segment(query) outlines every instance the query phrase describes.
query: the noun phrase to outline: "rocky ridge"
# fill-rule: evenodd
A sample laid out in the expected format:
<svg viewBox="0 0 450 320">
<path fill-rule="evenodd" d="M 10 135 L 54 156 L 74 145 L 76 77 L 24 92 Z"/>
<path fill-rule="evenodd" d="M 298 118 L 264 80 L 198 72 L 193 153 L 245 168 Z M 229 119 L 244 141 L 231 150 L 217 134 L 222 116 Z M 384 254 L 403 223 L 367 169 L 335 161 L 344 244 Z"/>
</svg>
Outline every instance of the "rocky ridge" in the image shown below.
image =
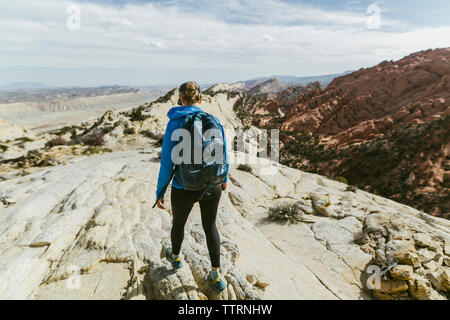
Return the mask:
<svg viewBox="0 0 450 320">
<path fill-rule="evenodd" d="M 161 255 L 169 240 L 171 210 L 152 209 L 159 165 L 160 139 L 167 122 L 166 113 L 177 100 L 177 91 L 173 90 L 156 101 L 126 112 L 111 110 L 95 121 L 51 132 L 37 138 L 38 142 L 46 146 L 28 150 L 25 154 L 2 163 L 2 171 L 8 171 L 0 185 L 1 208 L 0 213 L 0 297 L 4 299 L 320 299 L 447 299 L 449 290 L 450 252 L 450 223 L 446 220 L 430 216 L 418 210 L 323 177 L 283 166 L 268 160 L 245 166 L 231 165 L 229 186 L 220 203 L 218 225 L 222 240 L 221 255 L 227 290 L 218 296 L 211 292 L 205 280 L 210 265 L 197 205 L 189 217 L 182 253 L 185 266 L 175 273 Z M 203 109 L 219 117 L 226 128 L 232 130 L 243 127 L 233 108 L 239 96 L 226 93 L 205 96 Z M 297 210 L 295 224 L 268 222 L 267 218 L 272 208 L 287 207 Z M 368 288 L 369 267 L 379 268 L 381 278 L 379 286 Z M 276 174 L 268 176 L 266 168 L 277 169 Z M 51 156 L 56 162 L 37 162 Z"/>
</svg>

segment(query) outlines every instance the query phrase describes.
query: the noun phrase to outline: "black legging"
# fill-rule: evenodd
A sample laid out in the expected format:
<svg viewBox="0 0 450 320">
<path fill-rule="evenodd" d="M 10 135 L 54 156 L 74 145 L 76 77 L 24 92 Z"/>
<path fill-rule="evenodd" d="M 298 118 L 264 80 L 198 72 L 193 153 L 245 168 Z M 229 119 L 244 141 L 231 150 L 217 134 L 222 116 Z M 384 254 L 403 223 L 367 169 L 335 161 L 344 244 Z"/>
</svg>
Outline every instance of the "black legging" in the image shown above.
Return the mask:
<svg viewBox="0 0 450 320">
<path fill-rule="evenodd" d="M 221 185 L 210 189 L 199 202 L 201 213 L 202 224 L 206 237 L 212 268 L 220 268 L 220 239 L 216 224 L 216 219 L 219 201 L 221 196 Z M 172 187 L 171 192 L 171 204 L 173 216 L 173 223 L 171 231 L 172 251 L 175 255 L 179 254 L 184 237 L 184 228 L 188 217 L 193 206 L 198 200 L 204 191 L 192 191 L 177 189 Z"/>
</svg>

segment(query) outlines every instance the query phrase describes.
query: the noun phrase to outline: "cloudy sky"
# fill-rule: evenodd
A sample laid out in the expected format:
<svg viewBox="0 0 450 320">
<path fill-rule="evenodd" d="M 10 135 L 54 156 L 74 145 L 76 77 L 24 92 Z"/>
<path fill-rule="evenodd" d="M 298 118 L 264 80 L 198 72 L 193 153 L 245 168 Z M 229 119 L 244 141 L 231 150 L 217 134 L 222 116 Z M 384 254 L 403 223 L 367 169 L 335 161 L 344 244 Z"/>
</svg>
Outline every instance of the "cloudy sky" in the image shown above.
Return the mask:
<svg viewBox="0 0 450 320">
<path fill-rule="evenodd" d="M 0 86 L 15 81 L 36 81 L 59 86 L 88 86 L 118 84 L 143 85 L 170 84 L 192 79 L 202 82 L 238 81 L 254 77 L 278 74 L 304 76 L 336 73 L 372 66 L 384 60 L 398 59 L 414 51 L 450 46 L 450 0 L 423 1 L 419 0 L 345 0 L 341 1 L 329 0 L 146 0 L 125 1 L 121 0 L 72 1 L 56 0 L 0 0 Z"/>
</svg>

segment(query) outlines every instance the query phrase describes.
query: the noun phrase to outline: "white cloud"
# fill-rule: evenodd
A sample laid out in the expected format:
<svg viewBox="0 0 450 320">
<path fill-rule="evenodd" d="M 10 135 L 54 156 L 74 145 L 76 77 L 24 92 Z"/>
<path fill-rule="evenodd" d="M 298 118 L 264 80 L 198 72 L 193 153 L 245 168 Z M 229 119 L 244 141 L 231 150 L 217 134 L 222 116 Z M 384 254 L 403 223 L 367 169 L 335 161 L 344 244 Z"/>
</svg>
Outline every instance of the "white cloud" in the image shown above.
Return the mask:
<svg viewBox="0 0 450 320">
<path fill-rule="evenodd" d="M 268 34 L 266 34 L 261 37 L 261 41 L 266 42 L 274 42 L 275 40 L 272 35 Z"/>
<path fill-rule="evenodd" d="M 403 31 L 404 27 L 400 22 L 384 19 L 381 30 L 369 30 L 366 25 L 368 16 L 363 12 L 359 14 L 352 12 L 328 11 L 305 5 L 284 3 L 272 0 L 224 1 L 171 1 L 172 6 L 157 4 L 127 5 L 118 7 L 89 3 L 70 2 L 81 7 L 81 30 L 69 31 L 66 26 L 68 2 L 56 0 L 16 0 L 12 2 L 3 1 L 0 5 L 0 67 L 22 65 L 66 67 L 143 68 L 159 70 L 153 74 L 155 83 L 164 77 L 192 74 L 199 77 L 201 81 L 228 81 L 256 75 L 283 73 L 302 75 L 330 73 L 372 65 L 382 60 L 400 58 L 407 53 L 430 48 L 448 46 L 449 27 L 431 28 Z"/>
</svg>

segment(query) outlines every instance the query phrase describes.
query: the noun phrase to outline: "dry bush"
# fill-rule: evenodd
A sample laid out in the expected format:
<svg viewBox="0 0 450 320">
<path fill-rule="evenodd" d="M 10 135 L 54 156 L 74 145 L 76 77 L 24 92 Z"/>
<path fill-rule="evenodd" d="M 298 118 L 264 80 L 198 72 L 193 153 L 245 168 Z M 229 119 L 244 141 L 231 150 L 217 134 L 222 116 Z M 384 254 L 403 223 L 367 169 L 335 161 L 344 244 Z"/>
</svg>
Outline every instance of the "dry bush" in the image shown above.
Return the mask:
<svg viewBox="0 0 450 320">
<path fill-rule="evenodd" d="M 132 128 L 125 128 L 123 132 L 125 135 L 129 135 L 137 133 L 136 132 L 136 130 L 135 129 L 131 127 Z"/>
<path fill-rule="evenodd" d="M 285 223 L 295 224 L 301 222 L 303 213 L 300 207 L 296 204 L 282 204 L 277 206 L 276 206 L 269 209 L 269 214 L 265 220 L 268 222 L 273 222 L 281 224 L 287 224 Z"/>
<path fill-rule="evenodd" d="M 67 145 L 68 143 L 68 141 L 60 136 L 57 137 L 51 140 L 46 143 L 46 147 L 50 147 L 49 148 L 56 146 Z"/>
<path fill-rule="evenodd" d="M 94 146 L 100 146 L 105 144 L 104 135 L 105 135 L 101 130 L 95 129 L 90 133 L 78 138 L 78 142 L 84 143 L 85 145 Z"/>
<path fill-rule="evenodd" d="M 252 168 L 250 165 L 246 164 L 239 164 L 237 168 L 237 170 L 243 171 L 251 173 L 253 169 Z"/>
<path fill-rule="evenodd" d="M 156 140 L 156 144 L 161 147 L 163 142 L 164 136 L 160 134 L 156 134 L 149 130 L 144 130 L 140 132 L 140 133 L 146 137 L 150 138 L 154 140 Z"/>
<path fill-rule="evenodd" d="M 113 150 L 109 148 L 104 148 L 96 146 L 90 146 L 85 150 L 84 149 L 83 154 L 88 155 L 103 153 L 108 152 L 113 152 Z"/>
</svg>

